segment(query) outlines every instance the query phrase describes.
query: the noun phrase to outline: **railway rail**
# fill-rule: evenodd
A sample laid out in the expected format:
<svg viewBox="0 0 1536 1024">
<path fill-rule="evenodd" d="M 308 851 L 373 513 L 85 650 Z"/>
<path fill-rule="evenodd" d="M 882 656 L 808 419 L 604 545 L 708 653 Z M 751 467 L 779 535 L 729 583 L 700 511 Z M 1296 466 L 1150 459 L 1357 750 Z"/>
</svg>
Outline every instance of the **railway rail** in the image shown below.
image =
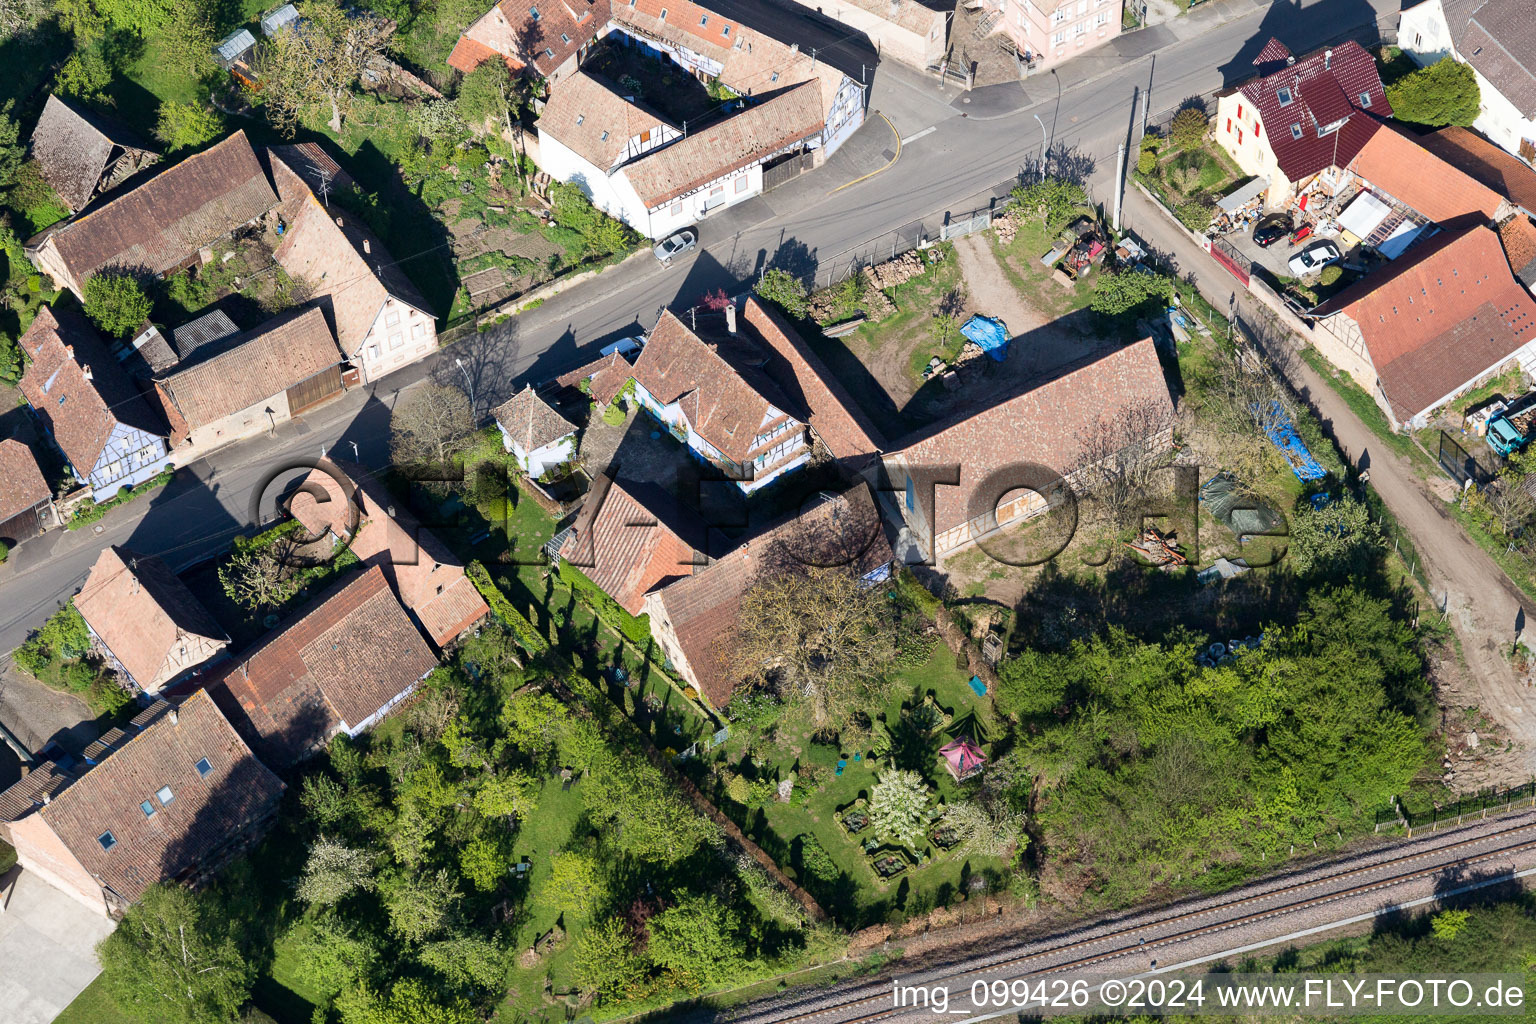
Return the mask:
<svg viewBox="0 0 1536 1024">
<path fill-rule="evenodd" d="M 1132 954 L 1141 954 L 1209 934 L 1294 913 L 1514 855 L 1536 851 L 1536 822 L 1529 822 L 1364 865 L 1350 867 L 1319 877 L 1235 898 L 1215 905 L 1136 923 L 1105 933 L 995 960 L 925 980 L 928 986 L 965 984 L 976 975 L 1007 979 L 1079 970 Z M 881 991 L 783 1016 L 753 1014 L 750 1019 L 778 1024 L 869 1024 L 910 1012 L 912 1008 L 884 1007 L 855 1017 L 842 1015 L 890 1000 L 890 988 L 882 986 Z M 1002 972 L 1080 953 L 1070 959 L 1011 974 Z M 1357 884 L 1335 889 L 1339 883 L 1364 878 Z"/>
</svg>

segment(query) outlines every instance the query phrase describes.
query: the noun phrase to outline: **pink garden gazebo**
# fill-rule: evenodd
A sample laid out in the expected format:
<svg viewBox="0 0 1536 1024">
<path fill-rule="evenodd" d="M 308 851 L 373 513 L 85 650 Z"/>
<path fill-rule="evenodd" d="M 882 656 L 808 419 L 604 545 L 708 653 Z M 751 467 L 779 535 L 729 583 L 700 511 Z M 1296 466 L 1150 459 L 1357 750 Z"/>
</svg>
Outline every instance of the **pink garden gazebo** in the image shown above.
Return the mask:
<svg viewBox="0 0 1536 1024">
<path fill-rule="evenodd" d="M 948 770 L 957 781 L 961 781 L 982 770 L 986 762 L 985 754 L 968 738 L 963 737 L 952 742 L 941 749 L 940 753 Z"/>
</svg>

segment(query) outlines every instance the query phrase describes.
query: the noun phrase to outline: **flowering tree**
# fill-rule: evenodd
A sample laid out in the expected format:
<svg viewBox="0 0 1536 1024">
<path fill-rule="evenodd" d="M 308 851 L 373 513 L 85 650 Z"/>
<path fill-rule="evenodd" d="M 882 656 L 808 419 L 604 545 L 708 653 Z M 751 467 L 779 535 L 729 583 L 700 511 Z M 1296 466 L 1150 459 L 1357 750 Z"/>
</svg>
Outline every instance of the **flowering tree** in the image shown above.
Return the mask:
<svg viewBox="0 0 1536 1024">
<path fill-rule="evenodd" d="M 897 769 L 884 772 L 870 795 L 869 816 L 877 836 L 883 840 L 914 847 L 921 837 L 928 821 L 931 799 L 926 783 L 917 772 Z"/>
</svg>

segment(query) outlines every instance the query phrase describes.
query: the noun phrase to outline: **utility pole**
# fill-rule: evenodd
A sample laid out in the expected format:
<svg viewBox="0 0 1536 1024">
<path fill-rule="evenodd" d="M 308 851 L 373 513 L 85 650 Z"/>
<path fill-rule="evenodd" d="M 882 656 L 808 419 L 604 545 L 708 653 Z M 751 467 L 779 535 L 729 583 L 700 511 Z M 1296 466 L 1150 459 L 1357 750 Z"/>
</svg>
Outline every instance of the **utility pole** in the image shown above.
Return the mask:
<svg viewBox="0 0 1536 1024">
<path fill-rule="evenodd" d="M 1120 231 L 1121 221 L 1121 205 L 1124 186 L 1125 155 L 1126 147 L 1122 140 L 1118 147 L 1116 171 L 1114 181 L 1114 204 L 1113 227 L 1116 232 Z"/>
</svg>

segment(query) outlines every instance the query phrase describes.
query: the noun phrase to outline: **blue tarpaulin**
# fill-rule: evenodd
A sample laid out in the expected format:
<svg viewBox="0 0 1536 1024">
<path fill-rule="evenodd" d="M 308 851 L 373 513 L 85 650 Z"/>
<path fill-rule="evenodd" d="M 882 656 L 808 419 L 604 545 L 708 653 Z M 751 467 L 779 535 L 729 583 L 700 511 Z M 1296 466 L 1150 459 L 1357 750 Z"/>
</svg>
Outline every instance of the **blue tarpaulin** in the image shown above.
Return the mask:
<svg viewBox="0 0 1536 1024">
<path fill-rule="evenodd" d="M 1318 464 L 1297 434 L 1290 418 L 1277 401 L 1271 401 L 1266 419 L 1270 424 L 1265 431 L 1269 439 L 1285 457 L 1295 475 L 1304 482 L 1320 479 L 1326 475 L 1326 471 Z"/>
<path fill-rule="evenodd" d="M 975 315 L 961 327 L 961 334 L 975 343 L 994 359 L 1001 362 L 1006 358 L 1009 339 L 1005 323 L 998 319 Z"/>
</svg>

